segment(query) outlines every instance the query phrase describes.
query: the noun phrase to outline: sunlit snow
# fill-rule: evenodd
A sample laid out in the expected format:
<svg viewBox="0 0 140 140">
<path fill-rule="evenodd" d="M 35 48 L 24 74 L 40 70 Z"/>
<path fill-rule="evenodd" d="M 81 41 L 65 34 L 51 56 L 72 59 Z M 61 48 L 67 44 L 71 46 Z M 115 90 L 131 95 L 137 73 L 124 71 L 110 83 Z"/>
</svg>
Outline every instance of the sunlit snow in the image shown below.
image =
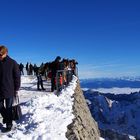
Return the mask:
<svg viewBox="0 0 140 140">
<path fill-rule="evenodd" d="M 63 89 L 59 96 L 56 95 L 56 92 L 50 92 L 50 85 L 49 81 L 44 83 L 46 90 L 47 91 L 37 91 L 36 80 L 37 79 L 33 76 L 22 76 L 21 81 L 22 82 L 20 91 L 19 92 L 21 108 L 22 108 L 23 115 L 20 121 L 18 121 L 14 122 L 14 127 L 16 127 L 16 129 L 14 129 L 10 132 L 3 134 L 2 132 L 0 135 L 0 140 L 21 140 L 25 139 L 30 140 L 65 140 L 67 139 L 65 135 L 67 131 L 67 126 L 71 123 L 74 116 L 72 113 L 73 100 L 72 95 L 74 94 L 74 90 L 76 86 L 76 84 L 77 78 L 74 76 L 72 81 L 66 89 Z M 0 121 L 2 121 L 2 117 L 1 119 Z"/>
</svg>

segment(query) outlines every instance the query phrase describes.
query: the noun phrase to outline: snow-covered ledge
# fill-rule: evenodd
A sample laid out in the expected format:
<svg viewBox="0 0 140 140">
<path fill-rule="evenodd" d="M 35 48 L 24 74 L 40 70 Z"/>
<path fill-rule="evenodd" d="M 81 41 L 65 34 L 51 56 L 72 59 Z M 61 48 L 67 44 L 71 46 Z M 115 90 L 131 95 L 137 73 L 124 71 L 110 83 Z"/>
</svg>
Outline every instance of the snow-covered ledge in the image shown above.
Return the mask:
<svg viewBox="0 0 140 140">
<path fill-rule="evenodd" d="M 20 99 L 20 103 L 23 114 L 21 120 L 14 122 L 14 127 L 11 132 L 6 133 L 4 134 L 0 134 L 0 140 L 21 140 L 25 139 L 32 140 L 67 140 L 66 135 L 67 130 L 67 126 L 72 123 L 73 118 L 74 120 L 73 110 L 73 106 L 74 100 L 73 96 L 77 83 L 77 77 L 74 77 L 67 87 L 61 91 L 60 95 L 58 96 L 54 93 L 47 91 L 37 91 L 36 82 L 36 77 L 32 76 L 25 76 L 21 77 L 21 88 L 19 92 Z M 48 84 L 49 83 L 43 83 L 46 85 L 46 89 Z M 2 121 L 2 118 L 0 118 L 0 121 Z"/>
<path fill-rule="evenodd" d="M 49 91 L 37 91 L 36 82 L 36 76 L 21 76 L 21 88 L 19 92 L 20 99 L 20 103 L 22 110 L 23 115 L 21 120 L 15 122 L 12 131 L 4 134 L 0 133 L 0 140 L 21 140 L 25 139 L 32 140 L 85 140 L 98 140 L 99 138 L 98 129 L 96 124 L 92 118 L 89 111 L 79 85 L 78 78 L 74 76 L 72 80 L 66 88 L 62 90 L 59 96 Z M 48 89 L 48 80 L 44 84 Z M 3 118 L 0 118 L 1 123 Z"/>
</svg>

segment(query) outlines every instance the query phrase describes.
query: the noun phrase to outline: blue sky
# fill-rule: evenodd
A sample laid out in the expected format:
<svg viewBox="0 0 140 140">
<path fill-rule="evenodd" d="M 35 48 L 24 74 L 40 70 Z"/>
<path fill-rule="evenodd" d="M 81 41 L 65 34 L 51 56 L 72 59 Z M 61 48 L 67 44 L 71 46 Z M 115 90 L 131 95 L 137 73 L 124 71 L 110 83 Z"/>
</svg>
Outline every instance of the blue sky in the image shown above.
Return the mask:
<svg viewBox="0 0 140 140">
<path fill-rule="evenodd" d="M 0 44 L 3 44 L 7 46 L 9 50 L 9 55 L 18 61 L 23 63 L 30 62 L 39 64 L 42 62 L 46 62 L 53 61 L 58 55 L 64 58 L 76 59 L 79 63 L 78 66 L 80 78 L 108 77 L 129 76 L 136 76 L 140 75 L 140 8 L 140 4 L 139 0 L 91 0 L 0 0 L 0 17 L 1 21 L 0 26 Z"/>
</svg>

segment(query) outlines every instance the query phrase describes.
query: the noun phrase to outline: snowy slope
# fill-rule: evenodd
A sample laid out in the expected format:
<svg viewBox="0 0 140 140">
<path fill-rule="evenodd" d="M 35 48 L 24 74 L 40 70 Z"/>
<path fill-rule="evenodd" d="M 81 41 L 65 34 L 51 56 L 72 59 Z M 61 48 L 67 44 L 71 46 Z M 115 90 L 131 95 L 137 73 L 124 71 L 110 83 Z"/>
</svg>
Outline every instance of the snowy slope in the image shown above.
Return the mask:
<svg viewBox="0 0 140 140">
<path fill-rule="evenodd" d="M 106 130 L 108 129 L 113 130 L 121 134 L 125 134 L 139 137 L 140 139 L 140 125 L 139 127 L 140 121 L 139 117 L 140 115 L 140 109 L 139 111 L 140 105 L 140 92 L 137 92 L 129 94 L 121 94 L 119 95 L 100 93 L 96 91 L 88 90 L 90 91 L 85 91 L 85 96 L 88 101 L 89 106 L 92 114 L 96 121 L 98 122 L 99 128 Z"/>
<path fill-rule="evenodd" d="M 23 116 L 20 121 L 18 121 L 14 122 L 14 127 L 16 127 L 17 128 L 8 133 L 4 134 L 0 133 L 0 140 L 21 140 L 25 139 L 30 140 L 66 140 L 65 134 L 67 130 L 67 125 L 71 123 L 74 117 L 72 113 L 73 98 L 72 97 L 76 84 L 77 78 L 75 77 L 74 76 L 72 81 L 66 89 L 62 90 L 60 96 L 55 95 L 55 93 L 49 92 L 50 88 L 49 90 L 50 83 L 46 82 L 44 86 L 48 89 L 44 92 L 38 91 L 36 89 L 36 78 L 32 76 L 22 76 L 21 82 L 22 80 L 21 88 L 19 92 L 21 108 L 22 108 Z"/>
</svg>

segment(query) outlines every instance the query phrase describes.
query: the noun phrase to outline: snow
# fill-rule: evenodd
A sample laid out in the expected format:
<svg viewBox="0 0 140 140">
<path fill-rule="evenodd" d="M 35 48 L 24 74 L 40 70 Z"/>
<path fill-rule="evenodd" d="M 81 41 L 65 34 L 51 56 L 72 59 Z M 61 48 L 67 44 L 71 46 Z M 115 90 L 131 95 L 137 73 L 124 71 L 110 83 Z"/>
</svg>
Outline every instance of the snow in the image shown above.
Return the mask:
<svg viewBox="0 0 140 140">
<path fill-rule="evenodd" d="M 137 139 L 133 136 L 129 135 L 129 137 L 131 140 L 135 140 Z"/>
<path fill-rule="evenodd" d="M 100 137 L 100 140 L 106 140 L 104 138 Z"/>
<path fill-rule="evenodd" d="M 90 91 L 89 94 L 87 91 L 85 94 L 86 100 L 89 100 L 88 103 L 90 102 L 90 110 L 93 116 L 98 124 L 98 127 L 101 129 L 112 130 L 115 132 L 115 131 L 121 134 L 125 134 L 129 135 L 130 139 L 133 140 L 134 140 L 137 135 L 138 139 L 140 136 L 140 125 L 139 127 L 140 121 L 139 117 L 140 115 L 140 109 L 139 111 L 140 105 L 140 98 L 139 93 L 133 93 L 129 95 L 124 94 L 124 95 L 119 96 L 119 99 L 118 98 L 117 99 L 118 95 L 114 96 L 113 97 L 112 100 L 108 98 L 113 96 L 112 95 L 110 96 L 106 96 L 106 94 L 95 94 Z"/>
<path fill-rule="evenodd" d="M 72 119 L 74 119 L 74 115 L 72 113 L 73 100 L 72 95 L 74 94 L 74 90 L 76 86 L 77 77 L 74 76 L 73 79 L 67 88 L 62 90 L 59 96 L 57 96 L 54 91 L 54 93 L 49 91 L 37 91 L 36 88 L 37 88 L 36 83 L 36 78 L 33 76 L 22 76 L 21 79 L 21 88 L 19 92 L 20 100 L 21 107 L 23 115 L 21 119 L 21 120 L 14 122 L 14 126 L 16 126 L 16 129 L 9 132 L 5 134 L 0 134 L 0 140 L 21 140 L 25 139 L 32 140 L 66 140 L 65 134 L 67 131 L 67 127 L 71 122 L 72 124 Z M 44 83 L 46 89 L 50 86 L 49 82 Z"/>
</svg>

